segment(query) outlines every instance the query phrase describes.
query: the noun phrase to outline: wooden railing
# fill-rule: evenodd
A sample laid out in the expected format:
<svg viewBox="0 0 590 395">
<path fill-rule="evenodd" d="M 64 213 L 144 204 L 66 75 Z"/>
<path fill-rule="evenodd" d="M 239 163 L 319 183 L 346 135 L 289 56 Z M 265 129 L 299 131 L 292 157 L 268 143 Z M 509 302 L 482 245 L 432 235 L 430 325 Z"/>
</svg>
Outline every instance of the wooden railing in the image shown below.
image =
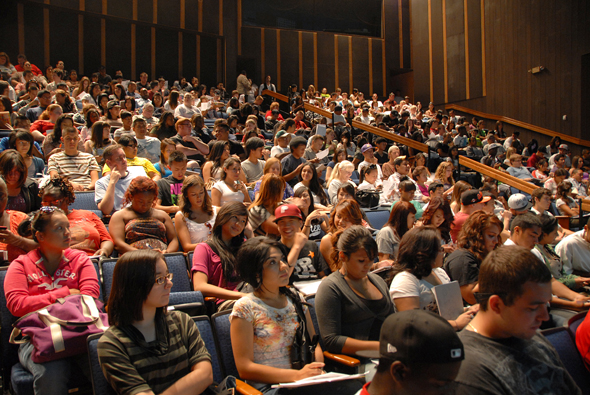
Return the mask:
<svg viewBox="0 0 590 395">
<path fill-rule="evenodd" d="M 449 104 L 445 106 L 445 110 L 454 110 L 473 115 L 481 118 L 490 119 L 503 122 L 509 124 L 525 129 L 552 137 L 557 136 L 563 141 L 566 141 L 581 146 L 590 147 L 590 141 L 578 138 L 565 134 L 517 120 L 512 118 L 485 113 L 465 107 L 453 104 Z"/>
<path fill-rule="evenodd" d="M 428 147 L 427 145 L 405 137 L 400 136 L 390 132 L 357 121 L 353 121 L 351 126 L 366 131 L 418 150 L 428 154 Z M 333 114 L 329 111 L 317 107 L 307 103 L 304 103 L 304 108 L 307 110 L 330 119 L 333 119 Z M 284 102 L 288 102 L 288 97 L 284 95 L 269 90 L 265 90 L 261 93 L 268 95 Z"/>
<path fill-rule="evenodd" d="M 515 177 L 505 172 L 500 171 L 491 167 L 466 157 L 467 156 L 460 156 L 459 161 L 460 165 L 467 167 L 477 172 L 490 177 L 526 193 L 532 194 L 532 191 L 538 188 L 538 186 Z M 590 202 L 582 201 L 582 210 L 586 212 L 590 211 Z"/>
</svg>

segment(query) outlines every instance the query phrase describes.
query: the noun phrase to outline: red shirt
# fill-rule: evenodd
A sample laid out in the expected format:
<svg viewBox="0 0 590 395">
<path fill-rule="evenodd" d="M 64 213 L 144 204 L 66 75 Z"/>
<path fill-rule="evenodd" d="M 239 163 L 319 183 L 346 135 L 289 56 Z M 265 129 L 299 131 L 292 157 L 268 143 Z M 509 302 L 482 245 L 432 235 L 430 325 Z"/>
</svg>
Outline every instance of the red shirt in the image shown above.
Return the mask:
<svg viewBox="0 0 590 395">
<path fill-rule="evenodd" d="M 527 161 L 527 166 L 530 167 L 536 167 L 537 162 L 541 159 L 536 153 L 534 154 L 532 154 Z"/>
<path fill-rule="evenodd" d="M 21 255 L 11 263 L 8 269 L 4 283 L 7 307 L 13 316 L 20 317 L 52 304 L 58 299 L 70 295 L 70 289 L 77 289 L 83 294 L 99 298 L 99 288 L 97 276 L 94 266 L 84 251 L 68 249 L 64 250 L 64 255 L 56 271 L 52 276 L 45 270 L 44 261 L 39 249 L 31 251 L 25 255 Z"/>
<path fill-rule="evenodd" d="M 18 234 L 18 227 L 22 221 L 28 217 L 28 215 L 20 211 L 6 210 L 5 213 L 9 215 L 9 223 L 10 231 L 15 234 Z M 8 253 L 8 261 L 11 262 L 18 257 L 22 255 L 26 254 L 26 251 L 16 247 L 4 243 L 0 243 L 0 250 L 6 250 Z"/>
<path fill-rule="evenodd" d="M 590 370 L 590 314 L 587 314 L 585 319 L 579 326 L 576 332 L 575 338 L 577 347 L 583 359 L 587 369 Z"/>
<path fill-rule="evenodd" d="M 70 248 L 84 251 L 89 256 L 95 255 L 100 246 L 103 241 L 113 241 L 103 222 L 97 215 L 90 211 L 84 210 L 72 210 L 67 216 L 70 223 L 71 241 Z"/>
<path fill-rule="evenodd" d="M 366 383 L 362 388 L 359 394 L 360 395 L 370 395 L 368 391 L 368 388 L 370 384 L 370 382 L 368 383 Z"/>
<path fill-rule="evenodd" d="M 467 214 L 461 211 L 459 211 L 455 216 L 451 226 L 450 234 L 453 242 L 456 243 L 457 241 L 458 235 L 464 224 L 469 217 L 469 214 Z"/>
<path fill-rule="evenodd" d="M 36 120 L 31 126 L 30 130 L 31 132 L 36 130 L 41 132 L 42 134 L 46 136 L 47 135 L 47 131 L 52 131 L 55 127 L 54 123 L 51 122 L 47 120 Z"/>
</svg>

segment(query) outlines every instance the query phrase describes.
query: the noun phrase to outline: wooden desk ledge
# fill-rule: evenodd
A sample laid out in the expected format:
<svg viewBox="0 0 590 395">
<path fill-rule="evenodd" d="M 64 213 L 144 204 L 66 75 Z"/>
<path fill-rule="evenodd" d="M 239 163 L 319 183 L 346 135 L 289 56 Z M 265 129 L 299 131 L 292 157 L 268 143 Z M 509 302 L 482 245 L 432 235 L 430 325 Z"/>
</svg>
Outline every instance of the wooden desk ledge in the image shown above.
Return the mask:
<svg viewBox="0 0 590 395">
<path fill-rule="evenodd" d="M 342 364 L 349 367 L 355 367 L 360 365 L 360 361 L 356 358 L 341 354 L 334 354 L 327 351 L 324 351 L 324 357 Z"/>
<path fill-rule="evenodd" d="M 259 391 L 253 387 L 249 385 L 243 381 L 236 379 L 236 388 L 238 392 L 239 393 L 245 395 L 262 395 L 262 392 Z"/>
</svg>

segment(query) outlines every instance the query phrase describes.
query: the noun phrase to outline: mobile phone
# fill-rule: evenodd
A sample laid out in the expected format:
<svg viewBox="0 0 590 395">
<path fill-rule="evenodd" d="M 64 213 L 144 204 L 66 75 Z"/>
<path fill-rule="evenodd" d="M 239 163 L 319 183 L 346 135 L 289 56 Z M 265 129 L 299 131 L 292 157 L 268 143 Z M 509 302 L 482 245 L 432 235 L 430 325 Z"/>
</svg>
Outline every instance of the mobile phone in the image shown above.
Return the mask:
<svg viewBox="0 0 590 395">
<path fill-rule="evenodd" d="M 7 227 L 5 226 L 0 226 L 0 230 L 7 230 Z"/>
</svg>

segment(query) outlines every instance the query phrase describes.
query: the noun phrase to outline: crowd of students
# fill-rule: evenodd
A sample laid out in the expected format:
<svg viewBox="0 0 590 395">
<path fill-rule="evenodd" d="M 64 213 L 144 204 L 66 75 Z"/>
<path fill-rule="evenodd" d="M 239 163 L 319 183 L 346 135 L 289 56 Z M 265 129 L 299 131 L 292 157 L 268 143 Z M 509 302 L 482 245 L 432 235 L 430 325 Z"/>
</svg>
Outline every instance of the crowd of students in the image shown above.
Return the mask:
<svg viewBox="0 0 590 395">
<path fill-rule="evenodd" d="M 106 378 L 118 393 L 199 393 L 212 382 L 210 357 L 193 322 L 181 313 L 165 313 L 173 279 L 161 254 L 194 251 L 190 274 L 194 289 L 216 299 L 216 310 L 231 310 L 231 334 L 236 366 L 242 378 L 265 393 L 277 393 L 269 384 L 306 378 L 323 373 L 323 351 L 358 356 L 370 349 L 380 358 L 379 367 L 362 358 L 376 381 L 362 389 L 357 381 L 327 389 L 343 393 L 383 394 L 382 383 L 394 381 L 403 388 L 408 379 L 394 373 L 411 365 L 414 357 L 397 358 L 383 339 L 393 339 L 385 330 L 417 309 L 439 314 L 433 287 L 457 280 L 465 308 L 456 318 L 442 321 L 431 314 L 416 316 L 448 331 L 443 348 L 455 343 L 456 356 L 421 361 L 434 364 L 495 359 L 479 356 L 489 339 L 518 339 L 517 344 L 503 344 L 502 354 L 534 350 L 531 362 L 513 361 L 523 381 L 533 383 L 535 369 L 559 369 L 560 376 L 531 385 L 539 391 L 577 390 L 552 349 L 530 329 L 563 325 L 573 313 L 590 307 L 584 288 L 590 284 L 590 234 L 583 218 L 571 220 L 580 231 L 562 230 L 553 214 L 575 217 L 580 211 L 576 200 L 587 198 L 590 152 L 572 158 L 568 148 L 556 136 L 546 148 L 534 140 L 523 145 L 517 131 L 507 138 L 500 123 L 485 131 L 483 121 L 444 113 L 392 94 L 385 100 L 364 100 L 362 92 L 300 90 L 291 85 L 289 111 L 281 113 L 272 98 L 259 96 L 263 89 L 276 90 L 269 76 L 259 88 L 242 71 L 237 80 L 238 90 L 228 93 L 221 83 L 209 90 L 195 78 L 170 83 L 162 78 L 150 82 L 145 72 L 137 82 L 125 80 L 118 71 L 113 80 L 103 67 L 89 78 L 65 70 L 62 62 L 42 75 L 21 55 L 18 67 L 11 65 L 8 55 L 0 52 L 0 102 L 9 116 L 3 127 L 13 132 L 0 142 L 0 249 L 7 250 L 10 263 L 5 285 L 8 307 L 14 316 L 23 316 L 67 295 L 81 293 L 98 298 L 98 281 L 89 257 L 119 255 L 107 307 L 111 327 L 99 342 L 99 355 Z M 290 350 L 300 325 L 314 332 L 309 316 L 302 322 L 297 310 L 308 311 L 293 284 L 322 279 L 315 298 L 321 342 L 315 349 L 315 362 L 294 366 Z M 457 378 L 459 393 L 484 393 L 490 385 L 501 393 L 518 393 L 501 370 L 475 371 L 477 363 L 464 364 L 440 376 L 443 386 Z M 40 364 L 30 361 L 31 345 L 19 349 L 20 362 L 35 376 L 35 394 L 66 393 L 70 360 Z M 461 154 L 539 186 L 530 196 L 458 165 Z M 428 144 L 433 149 L 430 156 L 351 126 L 353 120 Z M 77 193 L 92 191 L 101 216 L 87 210 L 70 210 Z M 363 209 L 378 206 L 391 212 L 383 228 L 374 229 Z M 329 110 L 335 115 L 326 119 L 304 109 L 303 102 Z M 537 306 L 527 316 L 533 324 L 521 331 L 524 320 L 515 313 L 530 304 Z M 496 279 L 520 273 L 508 289 Z M 485 281 L 485 266 L 499 268 Z M 590 350 L 580 349 L 590 367 Z M 326 392 L 320 386 L 304 393 Z"/>
</svg>

